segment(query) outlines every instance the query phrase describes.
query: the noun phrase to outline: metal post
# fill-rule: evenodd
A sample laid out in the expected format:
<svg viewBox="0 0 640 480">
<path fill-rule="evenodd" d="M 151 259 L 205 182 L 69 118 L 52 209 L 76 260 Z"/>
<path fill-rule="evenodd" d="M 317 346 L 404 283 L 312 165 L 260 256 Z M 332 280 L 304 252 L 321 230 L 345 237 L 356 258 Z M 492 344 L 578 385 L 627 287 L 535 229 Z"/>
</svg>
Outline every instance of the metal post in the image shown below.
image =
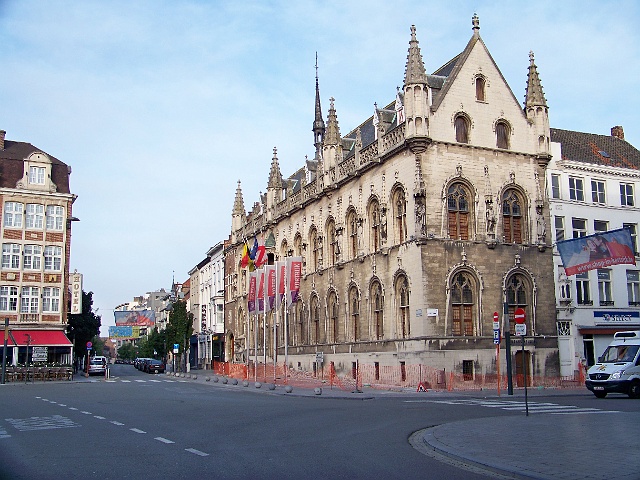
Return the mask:
<svg viewBox="0 0 640 480">
<path fill-rule="evenodd" d="M 6 379 L 6 361 L 8 344 L 9 324 L 9 317 L 5 318 L 4 341 L 3 345 L 2 368 L 2 376 L 1 383 L 5 385 Z"/>
<path fill-rule="evenodd" d="M 507 381 L 507 391 L 508 395 L 513 395 L 513 382 L 512 377 L 511 354 L 511 350 L 510 329 L 505 327 L 505 341 L 506 359 Z"/>
<path fill-rule="evenodd" d="M 527 417 L 529 413 L 528 408 L 527 381 L 527 365 L 525 354 L 525 337 L 523 336 L 521 337 L 522 341 L 522 360 L 524 380 L 525 402 L 526 415 Z"/>
</svg>

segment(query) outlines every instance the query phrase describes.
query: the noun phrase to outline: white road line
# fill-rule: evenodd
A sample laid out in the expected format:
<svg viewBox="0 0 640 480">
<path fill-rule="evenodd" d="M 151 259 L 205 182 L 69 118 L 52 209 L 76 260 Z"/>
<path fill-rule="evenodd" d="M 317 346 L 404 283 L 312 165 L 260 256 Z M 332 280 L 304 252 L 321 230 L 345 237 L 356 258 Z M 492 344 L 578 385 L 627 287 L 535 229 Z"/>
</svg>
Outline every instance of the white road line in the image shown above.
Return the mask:
<svg viewBox="0 0 640 480">
<path fill-rule="evenodd" d="M 87 411 L 81 411 L 80 413 L 87 415 L 92 415 L 92 413 Z"/>
<path fill-rule="evenodd" d="M 597 414 L 618 413 L 622 413 L 619 411 L 605 411 L 597 410 L 597 408 L 594 412 L 592 409 L 582 409 L 578 411 L 553 412 L 549 412 L 553 415 L 563 415 L 582 414 L 586 413 L 591 414 Z"/>
<path fill-rule="evenodd" d="M 125 424 L 117 421 L 110 421 L 110 423 L 111 423 L 118 426 L 122 426 Z"/>
<path fill-rule="evenodd" d="M 79 409 L 74 407 L 69 407 L 70 410 L 76 411 Z"/>
<path fill-rule="evenodd" d="M 151 382 L 158 383 L 162 382 L 160 380 L 152 379 L 148 381 Z"/>
<path fill-rule="evenodd" d="M 68 406 L 65 404 L 61 404 L 60 402 L 59 406 L 64 407 Z"/>
<path fill-rule="evenodd" d="M 121 379 L 121 382 L 126 383 L 130 383 L 131 381 L 132 380 L 127 380 L 123 379 L 122 381 Z"/>
<path fill-rule="evenodd" d="M 172 441 L 162 437 L 155 437 L 154 439 L 166 444 L 171 444 L 176 443 Z"/>
<path fill-rule="evenodd" d="M 140 383 L 145 383 L 146 381 L 147 380 L 137 379 L 134 381 Z"/>
<path fill-rule="evenodd" d="M 136 433 L 145 434 L 146 432 L 142 430 L 135 428 L 131 428 L 130 430 Z"/>
<path fill-rule="evenodd" d="M 187 448 L 185 450 L 191 453 L 201 456 L 209 456 L 209 454 L 192 448 Z"/>
<path fill-rule="evenodd" d="M 106 419 L 104 418 L 106 417 L 96 415 L 94 415 L 94 418 L 102 420 Z"/>
<path fill-rule="evenodd" d="M 173 380 L 163 380 L 164 382 L 169 383 L 175 383 L 175 381 Z"/>
</svg>

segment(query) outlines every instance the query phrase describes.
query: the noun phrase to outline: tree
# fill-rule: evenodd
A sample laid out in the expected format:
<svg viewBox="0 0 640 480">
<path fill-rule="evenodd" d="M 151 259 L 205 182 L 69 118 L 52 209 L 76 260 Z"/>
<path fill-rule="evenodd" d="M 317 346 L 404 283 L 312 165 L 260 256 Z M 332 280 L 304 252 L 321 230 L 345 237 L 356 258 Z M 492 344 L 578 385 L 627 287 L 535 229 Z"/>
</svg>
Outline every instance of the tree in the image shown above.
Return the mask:
<svg viewBox="0 0 640 480">
<path fill-rule="evenodd" d="M 158 332 L 154 329 L 148 336 L 140 340 L 138 344 L 139 350 L 139 356 L 147 358 L 156 358 L 160 357 L 163 358 L 166 353 L 166 344 L 165 331 Z"/>
<path fill-rule="evenodd" d="M 135 359 L 136 355 L 136 347 L 131 343 L 124 343 L 118 350 L 118 357 L 123 360 L 131 360 Z"/>
<path fill-rule="evenodd" d="M 193 314 L 187 311 L 186 306 L 186 302 L 180 300 L 173 303 L 166 330 L 166 344 L 167 352 L 175 344 L 179 344 L 179 354 L 184 354 L 186 351 L 188 343 L 187 343 L 193 332 Z"/>
<path fill-rule="evenodd" d="M 67 333 L 71 338 L 74 345 L 74 350 L 76 354 L 81 356 L 86 350 L 87 342 L 99 339 L 100 328 L 101 324 L 101 317 L 97 315 L 93 312 L 93 299 L 92 301 L 93 292 L 88 292 L 82 291 L 82 314 L 69 314 L 68 318 Z M 102 348 L 99 352 L 100 356 L 102 353 Z"/>
</svg>

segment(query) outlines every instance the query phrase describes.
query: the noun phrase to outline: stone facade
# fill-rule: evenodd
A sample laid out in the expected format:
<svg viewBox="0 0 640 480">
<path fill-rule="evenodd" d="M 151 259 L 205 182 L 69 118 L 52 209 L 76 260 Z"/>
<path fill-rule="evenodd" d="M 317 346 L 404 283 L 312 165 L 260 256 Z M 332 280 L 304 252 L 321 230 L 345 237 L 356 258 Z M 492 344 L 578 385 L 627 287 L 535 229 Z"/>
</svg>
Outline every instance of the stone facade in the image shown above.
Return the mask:
<svg viewBox="0 0 640 480">
<path fill-rule="evenodd" d="M 302 256 L 304 264 L 299 301 L 288 311 L 288 367 L 312 370 L 318 351 L 340 374 L 350 371 L 355 363 L 389 366 L 419 364 L 466 374 L 496 373 L 496 350 L 493 340 L 493 312 L 499 312 L 501 327 L 514 331 L 513 311 L 520 306 L 526 310 L 527 337 L 524 356 L 533 375 L 557 375 L 559 371 L 556 331 L 552 253 L 548 237 L 549 209 L 543 194 L 545 170 L 550 158 L 548 110 L 531 53 L 524 109 L 520 106 L 479 35 L 479 20 L 474 16 L 472 37 L 463 52 L 432 75 L 426 74 L 414 26 L 411 31 L 404 84 L 394 100 L 342 138 L 332 98 L 326 124 L 321 120 L 318 83 L 316 78 L 315 157 L 289 178 L 282 178 L 275 148 L 266 193 L 247 215 L 239 183 L 234 204 L 231 239 L 226 255 L 225 313 L 228 361 L 246 361 L 247 329 L 251 354 L 255 320 L 247 321 L 247 270 L 239 267 L 245 240 L 257 237 L 266 244 L 270 262 L 289 256 Z M 267 357 L 273 358 L 273 322 L 277 320 L 276 348 L 279 362 L 284 361 L 284 313 L 267 314 Z M 259 323 L 258 355 L 262 358 L 263 328 Z"/>
</svg>

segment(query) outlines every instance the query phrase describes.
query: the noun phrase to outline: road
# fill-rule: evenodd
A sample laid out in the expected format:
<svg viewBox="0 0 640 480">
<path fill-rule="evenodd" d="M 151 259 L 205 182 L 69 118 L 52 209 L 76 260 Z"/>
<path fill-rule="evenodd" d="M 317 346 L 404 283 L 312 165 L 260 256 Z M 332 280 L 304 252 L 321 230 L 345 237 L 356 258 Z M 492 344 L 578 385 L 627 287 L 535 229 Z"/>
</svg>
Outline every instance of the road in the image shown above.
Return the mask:
<svg viewBox="0 0 640 480">
<path fill-rule="evenodd" d="M 110 382 L 100 378 L 79 381 L 0 385 L 2 408 L 0 423 L 0 479 L 100 478 L 104 479 L 281 478 L 406 478 L 487 479 L 487 474 L 476 468 L 468 469 L 456 462 L 428 455 L 411 446 L 409 439 L 417 430 L 456 421 L 489 417 L 524 415 L 522 408 L 496 408 L 479 393 L 473 395 L 435 394 L 378 394 L 332 398 L 324 396 L 277 394 L 251 388 L 141 373 L 128 365 L 114 365 Z M 576 408 L 613 408 L 620 412 L 637 412 L 638 403 L 620 397 L 597 401 L 588 391 L 577 391 L 551 398 L 534 391 L 531 396 L 531 409 Z M 480 442 L 491 442 L 489 431 L 476 440 Z"/>
</svg>

